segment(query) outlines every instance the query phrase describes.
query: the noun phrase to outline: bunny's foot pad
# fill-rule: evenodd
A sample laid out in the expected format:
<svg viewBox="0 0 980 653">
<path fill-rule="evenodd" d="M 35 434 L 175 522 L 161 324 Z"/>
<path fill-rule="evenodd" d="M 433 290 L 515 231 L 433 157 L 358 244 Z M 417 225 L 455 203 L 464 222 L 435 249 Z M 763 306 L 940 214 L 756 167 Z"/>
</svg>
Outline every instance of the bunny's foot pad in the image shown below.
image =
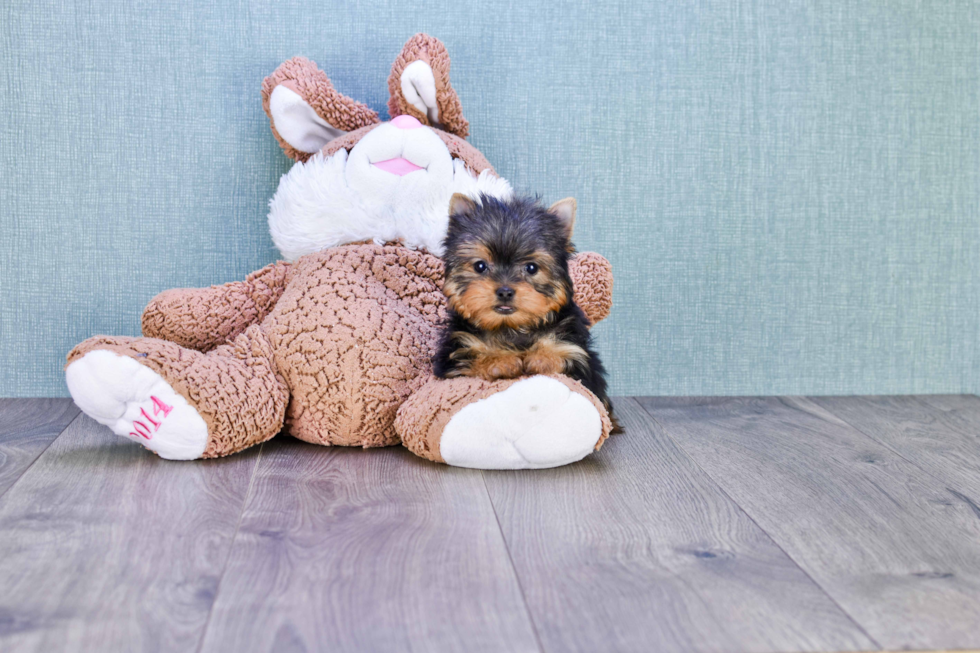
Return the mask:
<svg viewBox="0 0 980 653">
<path fill-rule="evenodd" d="M 109 428 L 116 434 L 135 441 L 167 460 L 190 460 L 200 458 L 208 443 L 207 425 L 197 411 L 158 374 L 139 363 L 135 359 L 104 350 L 95 350 L 72 362 L 66 370 L 66 381 L 74 401 L 85 414 Z"/>
<path fill-rule="evenodd" d="M 590 401 L 555 379 L 542 376 L 535 376 L 516 382 L 505 390 L 467 406 L 454 415 L 444 429 L 440 444 L 440 452 L 446 463 L 456 466 L 484 469 L 537 469 L 561 466 L 580 460 L 593 451 L 603 431 L 600 413 Z"/>
</svg>

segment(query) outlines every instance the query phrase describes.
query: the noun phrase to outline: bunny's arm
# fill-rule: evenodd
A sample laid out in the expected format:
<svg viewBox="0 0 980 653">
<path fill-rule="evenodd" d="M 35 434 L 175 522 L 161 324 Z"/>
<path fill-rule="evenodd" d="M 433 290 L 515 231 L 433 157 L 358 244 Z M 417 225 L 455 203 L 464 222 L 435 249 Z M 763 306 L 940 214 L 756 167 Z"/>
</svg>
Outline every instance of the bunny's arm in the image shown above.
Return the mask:
<svg viewBox="0 0 980 653">
<path fill-rule="evenodd" d="M 602 255 L 592 252 L 584 252 L 578 254 L 569 260 L 569 271 L 573 281 L 574 295 L 574 300 L 594 325 L 609 315 L 612 305 L 613 276 L 610 262 Z"/>
<path fill-rule="evenodd" d="M 251 274 L 243 281 L 197 289 L 173 289 L 162 292 L 149 302 L 142 315 L 142 331 L 144 336 L 167 340 L 188 348 L 206 352 L 242 333 L 248 326 L 260 322 L 273 308 L 287 285 L 290 272 L 290 263 L 277 262 Z"/>
</svg>

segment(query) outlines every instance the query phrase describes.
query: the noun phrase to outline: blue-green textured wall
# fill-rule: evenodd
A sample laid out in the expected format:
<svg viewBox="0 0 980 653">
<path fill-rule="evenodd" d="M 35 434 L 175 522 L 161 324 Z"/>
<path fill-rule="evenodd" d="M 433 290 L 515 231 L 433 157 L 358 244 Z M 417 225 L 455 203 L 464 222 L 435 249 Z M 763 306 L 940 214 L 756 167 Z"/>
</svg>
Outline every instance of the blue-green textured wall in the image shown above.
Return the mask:
<svg viewBox="0 0 980 653">
<path fill-rule="evenodd" d="M 977 392 L 980 380 L 980 8 L 973 0 L 804 2 L 773 0 L 559 4 L 551 1 L 318 4 L 292 1 L 172 3 L 64 0 L 5 0 L 0 18 L 0 396 L 64 395 L 62 362 L 71 345 L 92 334 L 138 334 L 140 308 L 159 290 L 236 280 L 276 258 L 265 225 L 266 204 L 288 164 L 269 132 L 259 95 L 261 79 L 285 59 L 301 53 L 320 63 L 341 90 L 386 114 L 386 79 L 391 62 L 408 36 L 422 30 L 444 39 L 453 60 L 453 79 L 472 127 L 471 139 L 514 184 L 553 200 L 570 194 L 579 198 L 578 246 L 606 254 L 616 268 L 614 316 L 595 330 L 617 394 L 707 394 Z"/>
</svg>

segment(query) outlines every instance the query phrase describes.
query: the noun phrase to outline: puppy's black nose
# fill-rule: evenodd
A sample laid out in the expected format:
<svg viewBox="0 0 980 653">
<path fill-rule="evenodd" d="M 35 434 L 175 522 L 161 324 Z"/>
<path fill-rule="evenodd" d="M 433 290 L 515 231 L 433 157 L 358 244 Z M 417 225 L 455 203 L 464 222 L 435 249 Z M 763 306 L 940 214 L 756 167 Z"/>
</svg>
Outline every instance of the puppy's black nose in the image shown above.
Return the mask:
<svg viewBox="0 0 980 653">
<path fill-rule="evenodd" d="M 498 300 L 505 302 L 512 300 L 516 292 L 511 288 L 506 286 L 502 286 L 497 288 L 496 293 Z"/>
</svg>

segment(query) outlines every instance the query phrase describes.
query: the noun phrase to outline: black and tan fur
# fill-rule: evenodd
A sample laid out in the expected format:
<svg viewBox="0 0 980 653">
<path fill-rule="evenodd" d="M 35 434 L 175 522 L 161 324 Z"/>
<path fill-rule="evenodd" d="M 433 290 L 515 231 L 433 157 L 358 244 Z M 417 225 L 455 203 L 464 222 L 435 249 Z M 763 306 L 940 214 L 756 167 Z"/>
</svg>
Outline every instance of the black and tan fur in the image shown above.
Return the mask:
<svg viewBox="0 0 980 653">
<path fill-rule="evenodd" d="M 574 301 L 572 283 L 568 270 L 568 257 L 575 252 L 570 239 L 574 221 L 575 199 L 567 198 L 546 209 L 533 199 L 519 198 L 505 202 L 483 195 L 479 204 L 458 193 L 452 197 L 444 258 L 446 266 L 445 293 L 449 302 L 449 321 L 433 369 L 440 378 L 467 376 L 491 380 L 537 374 L 564 374 L 578 380 L 601 400 L 613 420 L 614 432 L 619 430 L 606 392 L 605 369 L 591 345 L 588 319 Z"/>
</svg>

